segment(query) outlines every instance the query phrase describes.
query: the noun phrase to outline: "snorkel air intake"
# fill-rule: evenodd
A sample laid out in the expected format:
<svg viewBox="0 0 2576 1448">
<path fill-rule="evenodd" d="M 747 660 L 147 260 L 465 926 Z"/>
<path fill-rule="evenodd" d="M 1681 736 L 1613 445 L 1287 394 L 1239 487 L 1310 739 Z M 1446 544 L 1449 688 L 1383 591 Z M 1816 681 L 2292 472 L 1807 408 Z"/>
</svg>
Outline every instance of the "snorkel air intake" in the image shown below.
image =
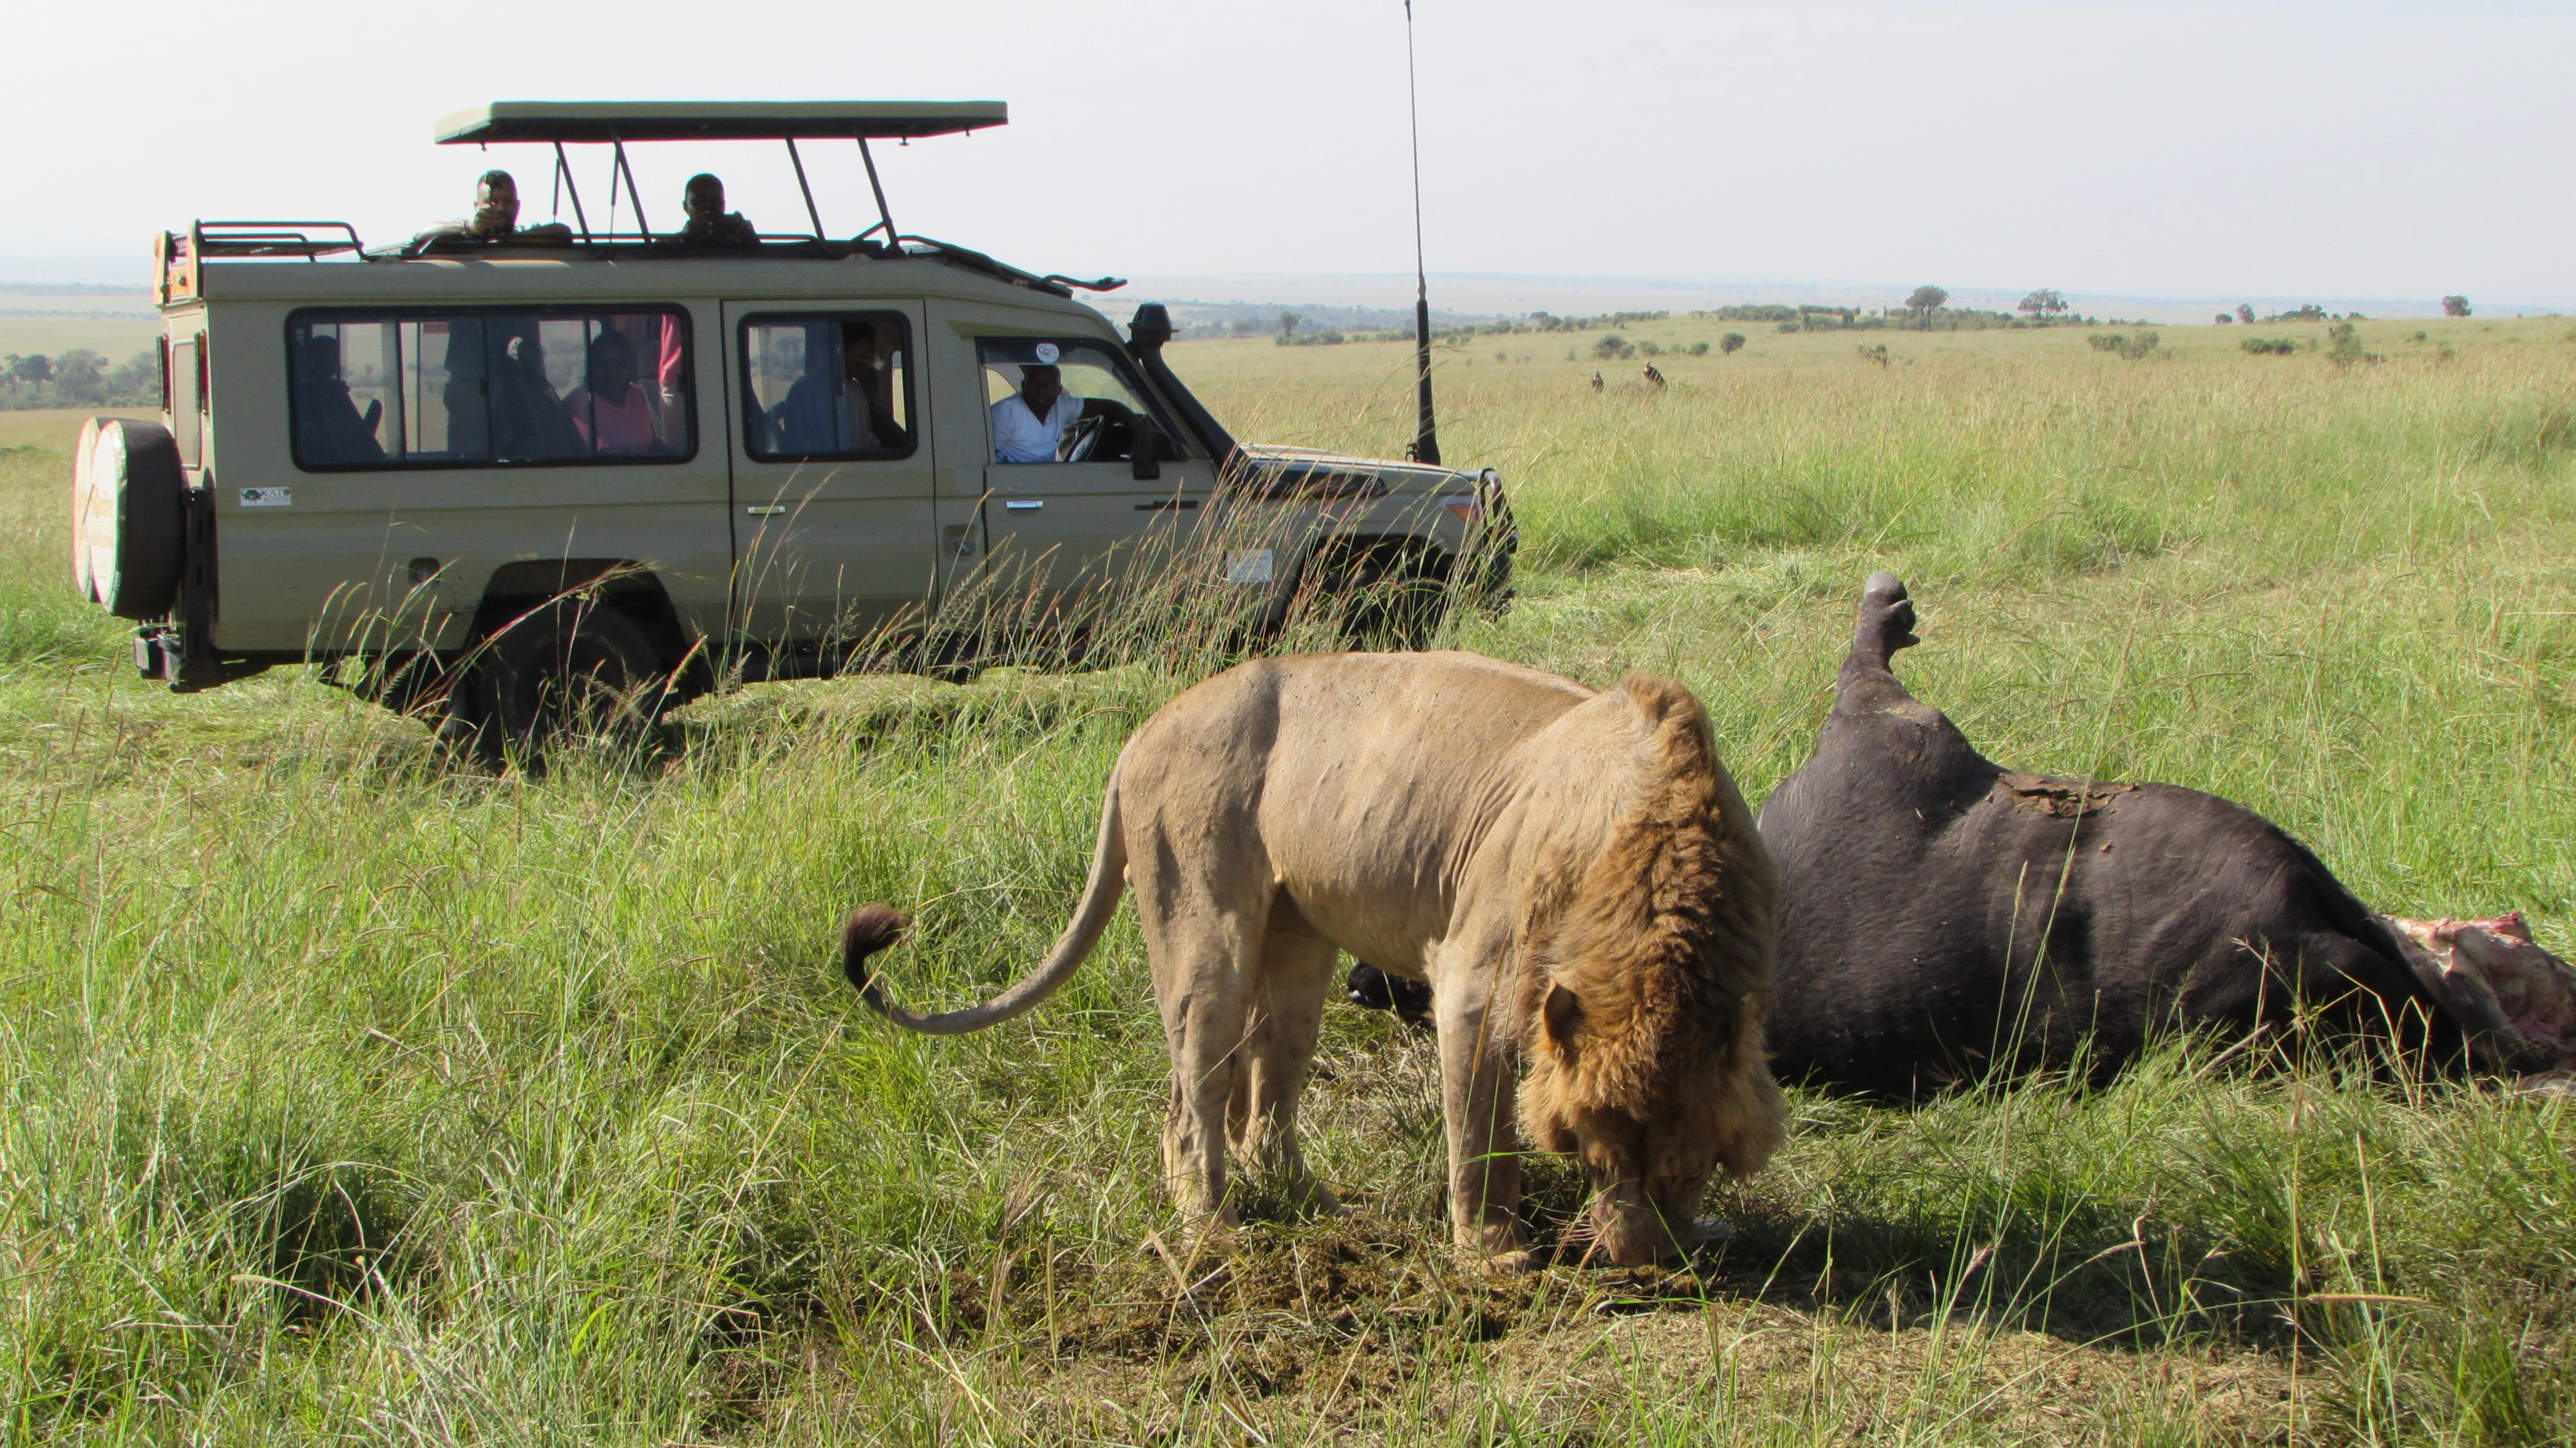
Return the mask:
<svg viewBox="0 0 2576 1448">
<path fill-rule="evenodd" d="M 1220 476 L 1231 475 L 1241 460 L 1240 448 L 1230 434 L 1199 402 L 1170 369 L 1161 352 L 1174 333 L 1166 307 L 1159 303 L 1140 304 L 1129 326 L 1131 337 L 1127 349 L 1155 388 L 1176 408 L 1184 424 L 1218 462 Z"/>
</svg>

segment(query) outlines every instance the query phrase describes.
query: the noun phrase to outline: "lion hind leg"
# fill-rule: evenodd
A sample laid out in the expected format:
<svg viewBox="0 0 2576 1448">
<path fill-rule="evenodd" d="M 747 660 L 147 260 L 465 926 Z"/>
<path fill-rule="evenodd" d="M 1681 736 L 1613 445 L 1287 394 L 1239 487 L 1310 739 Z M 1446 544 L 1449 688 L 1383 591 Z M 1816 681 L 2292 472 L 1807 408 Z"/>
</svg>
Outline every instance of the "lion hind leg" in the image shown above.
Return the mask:
<svg viewBox="0 0 2576 1448">
<path fill-rule="evenodd" d="M 1172 1070 L 1172 1086 L 1162 1136 L 1165 1182 L 1174 1206 L 1194 1223 L 1232 1226 L 1239 1217 L 1229 1177 L 1228 1116 L 1243 1070 L 1258 948 L 1259 909 L 1166 879 L 1137 882 L 1138 905 Z"/>
<path fill-rule="evenodd" d="M 1309 1078 L 1321 1028 L 1324 1003 L 1331 992 L 1339 948 L 1312 928 L 1284 894 L 1275 898 L 1268 918 L 1229 1110 L 1229 1139 L 1234 1156 L 1266 1191 L 1279 1195 L 1293 1210 L 1339 1214 L 1343 1209 L 1334 1194 L 1313 1175 L 1297 1139 L 1297 1111 Z"/>
</svg>

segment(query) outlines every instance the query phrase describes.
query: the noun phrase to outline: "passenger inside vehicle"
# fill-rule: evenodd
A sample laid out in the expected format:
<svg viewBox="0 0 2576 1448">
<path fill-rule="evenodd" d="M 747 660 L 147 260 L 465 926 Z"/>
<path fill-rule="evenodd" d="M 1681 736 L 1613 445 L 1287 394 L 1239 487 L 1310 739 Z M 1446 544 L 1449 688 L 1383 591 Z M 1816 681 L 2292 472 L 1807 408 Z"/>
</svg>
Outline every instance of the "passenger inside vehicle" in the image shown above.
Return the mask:
<svg viewBox="0 0 2576 1448">
<path fill-rule="evenodd" d="M 684 243 L 726 245 L 756 245 L 759 239 L 758 229 L 739 213 L 726 211 L 723 182 L 711 174 L 701 173 L 690 178 L 684 189 L 684 209 L 688 222 L 669 239 Z"/>
<path fill-rule="evenodd" d="M 579 457 L 590 452 L 586 439 L 574 428 L 546 375 L 544 355 L 535 320 L 512 323 L 505 333 L 491 375 L 492 431 L 496 456 L 506 460 L 535 460 Z"/>
<path fill-rule="evenodd" d="M 863 323 L 816 322 L 806 327 L 805 370 L 780 404 L 765 416 L 772 438 L 770 450 L 788 453 L 816 453 L 907 449 L 910 434 L 892 414 L 883 369 L 878 365 L 875 329 Z"/>
<path fill-rule="evenodd" d="M 588 380 L 564 399 L 564 411 L 587 449 L 595 455 L 640 455 L 661 450 L 657 414 L 658 390 L 635 385 L 634 346 L 624 332 L 610 327 L 599 332 L 588 345 Z"/>
<path fill-rule="evenodd" d="M 327 464 L 381 461 L 385 452 L 377 434 L 383 411 L 382 402 L 371 402 L 363 415 L 356 406 L 342 374 L 339 339 L 329 335 L 303 335 L 296 350 L 295 426 L 298 456 L 311 463 Z"/>
<path fill-rule="evenodd" d="M 446 417 L 446 455 L 457 460 L 478 460 L 489 458 L 490 426 L 485 384 L 486 372 L 482 324 L 476 317 L 446 319 L 440 398 Z"/>
</svg>

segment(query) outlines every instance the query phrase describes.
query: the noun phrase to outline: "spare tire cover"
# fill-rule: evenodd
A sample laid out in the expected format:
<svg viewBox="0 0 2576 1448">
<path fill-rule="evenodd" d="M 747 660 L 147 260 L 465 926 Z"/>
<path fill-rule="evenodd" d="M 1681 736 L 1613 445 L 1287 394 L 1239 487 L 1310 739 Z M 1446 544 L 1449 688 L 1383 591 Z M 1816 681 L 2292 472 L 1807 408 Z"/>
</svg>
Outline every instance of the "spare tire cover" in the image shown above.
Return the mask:
<svg viewBox="0 0 2576 1448">
<path fill-rule="evenodd" d="M 173 435 L 158 424 L 115 418 L 99 419 L 88 455 L 80 532 L 87 556 L 85 569 L 92 594 L 111 614 L 144 621 L 166 616 L 175 600 L 182 562 L 184 480 Z"/>
<path fill-rule="evenodd" d="M 90 466 L 102 420 L 93 416 L 85 420 L 73 456 L 72 501 L 72 553 L 77 587 L 89 602 L 98 603 L 99 597 L 92 566 L 89 522 L 93 495 L 89 482 Z"/>
</svg>

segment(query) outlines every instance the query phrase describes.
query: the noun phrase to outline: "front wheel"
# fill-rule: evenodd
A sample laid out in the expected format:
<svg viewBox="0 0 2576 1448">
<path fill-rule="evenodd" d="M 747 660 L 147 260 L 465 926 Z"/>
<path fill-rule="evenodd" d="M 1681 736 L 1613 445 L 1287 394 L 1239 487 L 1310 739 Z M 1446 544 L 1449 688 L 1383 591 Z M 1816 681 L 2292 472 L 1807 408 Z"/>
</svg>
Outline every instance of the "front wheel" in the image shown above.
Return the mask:
<svg viewBox="0 0 2576 1448">
<path fill-rule="evenodd" d="M 472 751 L 487 762 L 537 764 L 552 745 L 567 740 L 608 740 L 629 734 L 655 718 L 665 703 L 670 681 L 661 674 L 649 639 L 635 622 L 595 600 L 565 599 L 541 607 L 491 636 L 471 671 L 461 704 Z"/>
<path fill-rule="evenodd" d="M 1346 648 L 1382 651 L 1418 651 L 1434 642 L 1447 611 L 1449 594 L 1444 561 L 1426 549 L 1383 542 L 1360 551 L 1319 554 L 1309 563 L 1309 583 L 1300 588 L 1312 601 L 1308 607 L 1327 611 Z"/>
</svg>

